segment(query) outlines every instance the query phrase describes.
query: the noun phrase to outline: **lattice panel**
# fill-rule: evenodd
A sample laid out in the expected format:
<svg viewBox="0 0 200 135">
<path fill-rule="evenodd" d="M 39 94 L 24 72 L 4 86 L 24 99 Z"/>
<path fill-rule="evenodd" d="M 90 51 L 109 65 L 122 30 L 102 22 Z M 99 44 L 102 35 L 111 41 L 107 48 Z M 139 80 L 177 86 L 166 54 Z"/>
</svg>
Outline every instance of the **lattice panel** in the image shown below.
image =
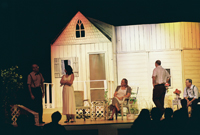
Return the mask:
<svg viewBox="0 0 200 135">
<path fill-rule="evenodd" d="M 18 117 L 20 114 L 20 110 L 15 104 L 13 107 L 12 105 L 11 112 L 12 112 L 11 115 L 12 116 L 11 120 L 13 121 L 12 124 L 13 125 L 17 125 L 17 121 L 16 123 Z"/>
</svg>

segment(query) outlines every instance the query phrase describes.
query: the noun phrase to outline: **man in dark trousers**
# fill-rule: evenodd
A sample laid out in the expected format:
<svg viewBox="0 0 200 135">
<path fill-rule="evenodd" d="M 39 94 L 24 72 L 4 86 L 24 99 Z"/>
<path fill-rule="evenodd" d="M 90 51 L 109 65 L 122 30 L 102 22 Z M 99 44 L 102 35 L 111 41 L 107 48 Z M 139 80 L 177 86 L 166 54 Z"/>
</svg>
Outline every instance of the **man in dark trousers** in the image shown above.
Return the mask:
<svg viewBox="0 0 200 135">
<path fill-rule="evenodd" d="M 161 61 L 159 60 L 158 59 L 155 63 L 155 67 L 156 67 L 153 71 L 152 79 L 153 87 L 153 100 L 157 108 L 158 107 L 162 112 L 163 114 L 165 110 L 164 107 L 164 101 L 166 90 L 165 84 L 167 81 L 167 84 L 171 76 L 169 74 L 161 65 Z"/>
<path fill-rule="evenodd" d="M 32 109 L 34 111 L 39 113 L 39 123 L 41 124 L 46 123 L 42 121 L 43 110 L 42 99 L 44 96 L 44 89 L 43 85 L 44 79 L 42 75 L 39 71 L 39 66 L 35 64 L 32 65 L 32 70 L 33 70 L 28 76 L 27 82 L 29 91 L 31 96 L 31 98 L 33 102 L 31 110 Z"/>
</svg>

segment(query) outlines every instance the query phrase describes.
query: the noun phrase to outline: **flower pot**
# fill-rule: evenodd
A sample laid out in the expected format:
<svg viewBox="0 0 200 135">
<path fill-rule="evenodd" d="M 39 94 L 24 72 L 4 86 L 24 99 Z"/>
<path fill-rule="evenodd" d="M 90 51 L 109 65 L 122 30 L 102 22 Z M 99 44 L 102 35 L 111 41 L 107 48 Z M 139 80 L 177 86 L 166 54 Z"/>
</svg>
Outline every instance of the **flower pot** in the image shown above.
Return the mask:
<svg viewBox="0 0 200 135">
<path fill-rule="evenodd" d="M 127 114 L 127 120 L 134 120 L 134 114 Z"/>
<path fill-rule="evenodd" d="M 129 101 L 130 104 L 133 104 L 133 101 Z"/>
</svg>

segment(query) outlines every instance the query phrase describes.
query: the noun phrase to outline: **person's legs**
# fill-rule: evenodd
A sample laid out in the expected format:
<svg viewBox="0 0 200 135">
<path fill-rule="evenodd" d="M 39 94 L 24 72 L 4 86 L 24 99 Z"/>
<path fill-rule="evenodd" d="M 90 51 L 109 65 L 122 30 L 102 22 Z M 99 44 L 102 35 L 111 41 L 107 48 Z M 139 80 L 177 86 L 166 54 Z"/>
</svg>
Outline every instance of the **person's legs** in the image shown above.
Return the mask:
<svg viewBox="0 0 200 135">
<path fill-rule="evenodd" d="M 76 115 L 71 115 L 71 122 L 74 122 L 74 116 Z"/>
<path fill-rule="evenodd" d="M 68 113 L 66 116 L 66 122 L 69 122 L 70 118 L 70 115 Z"/>
<path fill-rule="evenodd" d="M 163 114 L 165 110 L 164 107 L 164 102 L 166 90 L 165 86 L 163 85 L 160 90 L 162 91 L 161 96 L 161 98 L 159 100 L 161 104 L 162 110 L 161 110 Z"/>
<path fill-rule="evenodd" d="M 39 121 L 41 124 L 42 120 L 43 112 L 42 99 L 42 95 L 41 88 L 39 87 L 35 88 L 32 90 L 32 92 L 35 98 L 33 101 L 33 107 L 34 105 L 33 110 L 34 111 L 39 113 Z"/>
<path fill-rule="evenodd" d="M 181 102 L 182 108 L 187 108 L 187 100 L 186 99 L 182 99 Z"/>
<path fill-rule="evenodd" d="M 115 108 L 116 106 L 117 111 L 121 111 L 120 110 L 118 103 L 115 103 Z"/>
<path fill-rule="evenodd" d="M 157 108 L 159 108 L 163 113 L 164 111 L 164 106 L 163 108 L 164 104 L 164 97 L 165 95 L 163 93 L 163 89 L 162 85 L 158 85 L 160 86 L 155 86 L 153 90 L 153 100 Z M 163 100 L 162 101 L 162 102 L 159 101 Z"/>
<path fill-rule="evenodd" d="M 120 106 L 118 100 L 115 98 L 113 98 L 112 101 L 112 105 L 116 107 L 115 108 L 118 110 L 116 111 L 120 111 Z"/>
<path fill-rule="evenodd" d="M 192 103 L 192 111 L 196 108 L 198 101 L 198 99 L 195 99 Z"/>
<path fill-rule="evenodd" d="M 110 118 L 112 119 L 114 114 L 115 114 L 116 110 L 115 106 L 112 111 L 112 114 Z"/>
</svg>

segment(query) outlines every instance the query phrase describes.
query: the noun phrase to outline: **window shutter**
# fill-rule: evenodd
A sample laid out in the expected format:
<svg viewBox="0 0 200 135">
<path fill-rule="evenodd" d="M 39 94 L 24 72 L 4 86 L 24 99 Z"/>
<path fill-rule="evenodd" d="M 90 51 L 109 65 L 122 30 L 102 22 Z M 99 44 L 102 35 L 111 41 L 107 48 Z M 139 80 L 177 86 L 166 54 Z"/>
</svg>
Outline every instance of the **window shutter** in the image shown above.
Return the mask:
<svg viewBox="0 0 200 135">
<path fill-rule="evenodd" d="M 75 77 L 79 77 L 79 68 L 78 57 L 73 57 L 73 61 L 72 59 L 73 65 L 73 69 L 74 75 Z"/>
<path fill-rule="evenodd" d="M 59 58 L 54 58 L 54 70 L 55 78 L 60 78 L 61 77 L 61 73 L 60 75 L 61 71 L 61 59 Z"/>
</svg>

